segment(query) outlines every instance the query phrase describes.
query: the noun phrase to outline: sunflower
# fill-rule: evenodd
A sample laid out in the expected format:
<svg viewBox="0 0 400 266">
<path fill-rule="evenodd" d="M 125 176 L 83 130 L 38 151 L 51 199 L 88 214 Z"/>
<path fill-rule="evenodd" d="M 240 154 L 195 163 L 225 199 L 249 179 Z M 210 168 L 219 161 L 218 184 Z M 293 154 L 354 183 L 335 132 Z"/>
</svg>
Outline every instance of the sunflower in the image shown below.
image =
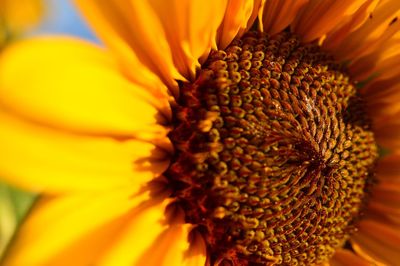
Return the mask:
<svg viewBox="0 0 400 266">
<path fill-rule="evenodd" d="M 398 106 L 400 71 L 397 66 L 399 55 L 400 1 L 271 0 L 213 1 L 209 0 L 165 1 L 97 1 L 84 0 L 76 2 L 104 43 L 104 47 L 67 37 L 50 37 L 28 40 L 9 47 L 1 54 L 0 67 L 0 142 L 3 149 L 0 165 L 0 174 L 6 181 L 41 195 L 20 227 L 3 258 L 2 265 L 369 265 L 397 265 L 400 261 L 400 184 L 398 180 L 400 152 Z"/>
<path fill-rule="evenodd" d="M 17 1 L 11 0 L 0 0 L 0 47 L 7 41 L 18 36 L 35 25 L 39 22 L 43 15 L 43 9 L 44 9 L 42 0 L 21 0 Z"/>
</svg>

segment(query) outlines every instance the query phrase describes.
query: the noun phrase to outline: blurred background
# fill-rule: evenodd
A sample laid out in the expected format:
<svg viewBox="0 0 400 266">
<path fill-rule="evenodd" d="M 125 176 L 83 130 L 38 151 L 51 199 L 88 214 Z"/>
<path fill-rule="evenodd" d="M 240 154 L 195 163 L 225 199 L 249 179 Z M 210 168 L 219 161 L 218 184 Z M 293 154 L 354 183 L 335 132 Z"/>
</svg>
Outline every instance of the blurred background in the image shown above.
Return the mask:
<svg viewBox="0 0 400 266">
<path fill-rule="evenodd" d="M 30 35 L 61 34 L 65 34 L 77 36 L 93 41 L 96 41 L 96 38 L 80 15 L 79 11 L 75 7 L 72 0 L 41 0 L 44 4 L 44 16 L 42 22 L 35 28 L 30 32 Z"/>
<path fill-rule="evenodd" d="M 40 35 L 56 34 L 71 35 L 86 39 L 95 42 L 99 42 L 96 38 L 82 18 L 74 6 L 72 0 L 0 0 L 0 48 L 10 44 L 17 39 L 34 37 Z M 0 258 L 15 230 L 20 222 L 27 214 L 37 195 L 32 194 L 4 183 L 0 181 Z"/>
</svg>

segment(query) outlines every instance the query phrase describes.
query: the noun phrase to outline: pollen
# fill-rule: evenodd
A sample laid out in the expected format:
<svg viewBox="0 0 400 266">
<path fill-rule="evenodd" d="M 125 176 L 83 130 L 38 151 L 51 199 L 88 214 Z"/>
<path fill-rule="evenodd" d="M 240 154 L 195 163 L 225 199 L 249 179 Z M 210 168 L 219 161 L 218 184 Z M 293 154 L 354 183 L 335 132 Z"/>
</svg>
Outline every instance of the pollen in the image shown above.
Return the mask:
<svg viewBox="0 0 400 266">
<path fill-rule="evenodd" d="M 328 260 L 337 248 L 342 247 L 356 228 L 366 202 L 373 179 L 377 150 L 369 119 L 363 107 L 363 101 L 344 68 L 315 44 L 301 44 L 296 36 L 286 32 L 272 36 L 250 31 L 240 39 L 236 39 L 224 50 L 212 51 L 193 83 L 181 83 L 178 104 L 174 109 L 174 129 L 169 136 L 177 151 L 166 174 L 173 188 L 173 196 L 185 212 L 186 221 L 198 226 L 205 238 L 211 259 L 211 265 L 277 265 L 315 265 Z"/>
</svg>

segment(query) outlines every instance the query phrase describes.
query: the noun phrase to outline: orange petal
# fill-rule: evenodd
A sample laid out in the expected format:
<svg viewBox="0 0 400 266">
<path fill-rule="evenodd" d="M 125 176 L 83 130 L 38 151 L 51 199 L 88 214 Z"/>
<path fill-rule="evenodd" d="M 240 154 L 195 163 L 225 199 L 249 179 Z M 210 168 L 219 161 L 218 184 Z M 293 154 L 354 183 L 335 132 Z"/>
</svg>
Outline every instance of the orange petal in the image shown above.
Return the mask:
<svg viewBox="0 0 400 266">
<path fill-rule="evenodd" d="M 377 48 L 372 52 L 356 60 L 349 65 L 349 69 L 351 73 L 353 78 L 360 80 L 370 79 L 371 77 L 374 78 L 368 82 L 371 83 L 373 79 L 373 81 L 386 80 L 400 75 L 400 71 L 397 67 L 397 64 L 400 59 L 400 31 L 391 37 L 388 41 L 383 42 L 379 49 Z"/>
<path fill-rule="evenodd" d="M 400 105 L 398 104 L 400 99 L 400 93 L 398 89 L 400 89 L 400 84 L 391 88 L 385 88 L 380 92 L 373 93 L 365 98 L 367 102 L 368 108 L 374 112 L 371 116 L 374 119 L 378 120 L 382 118 L 386 119 L 386 124 L 390 124 L 391 121 L 387 120 L 388 117 L 392 117 L 395 118 L 400 111 Z M 378 132 L 382 128 L 377 128 Z"/>
<path fill-rule="evenodd" d="M 2 0 L 0 3 L 0 13 L 2 20 L 2 31 L 4 31 L 4 27 L 13 34 L 21 34 L 21 32 L 26 30 L 38 24 L 43 17 L 44 13 L 44 5 L 43 1 L 39 0 L 22 0 L 18 1 L 8 0 Z"/>
<path fill-rule="evenodd" d="M 355 254 L 355 253 L 348 250 L 342 249 L 340 249 L 336 251 L 334 255 L 329 262 L 329 266 L 349 266 L 347 265 L 356 266 L 369 266 L 370 262 Z"/>
<path fill-rule="evenodd" d="M 101 135 L 130 136 L 148 133 L 154 136 L 165 133 L 165 129 L 157 124 L 168 122 L 171 112 L 166 94 L 166 90 L 157 92 L 162 87 L 151 87 L 139 86 L 131 82 L 119 71 L 118 66 L 110 55 L 95 45 L 69 38 L 42 38 L 21 42 L 4 51 L 1 55 L 0 66 L 0 103 L 2 109 L 42 124 L 70 131 Z"/>
<path fill-rule="evenodd" d="M 373 103 L 376 99 L 376 98 L 388 100 L 393 96 L 398 95 L 399 97 L 398 89 L 397 91 L 396 87 L 399 86 L 400 80 L 400 75 L 395 75 L 391 77 L 386 79 L 380 79 L 376 78 L 371 81 L 367 82 L 365 86 L 360 91 L 360 92 L 367 101 L 369 103 Z"/>
<path fill-rule="evenodd" d="M 393 211 L 381 210 L 383 211 L 374 208 L 370 208 L 368 205 L 368 207 L 365 211 L 365 215 L 362 219 L 368 219 L 373 220 L 379 223 L 384 224 L 390 227 L 397 228 L 400 226 L 400 214 L 391 212 Z"/>
<path fill-rule="evenodd" d="M 395 151 L 390 154 L 386 156 L 385 156 L 379 160 L 377 166 L 376 171 L 379 179 L 389 179 L 394 176 L 399 176 L 400 174 L 400 151 Z"/>
<path fill-rule="evenodd" d="M 389 182 L 382 180 L 380 180 L 379 184 L 374 187 L 373 189 L 371 201 L 369 203 L 368 207 L 371 209 L 376 210 L 380 212 L 400 216 L 400 183 Z"/>
<path fill-rule="evenodd" d="M 375 134 L 375 138 L 378 144 L 379 145 L 384 147 L 390 150 L 400 149 L 400 122 L 398 119 L 400 112 L 395 112 L 391 115 L 385 115 L 379 110 L 381 109 L 388 113 L 393 113 L 390 111 L 390 107 L 387 107 L 388 104 L 383 104 L 380 109 L 373 109 L 380 112 L 371 117 L 374 119 L 373 124 Z M 399 109 L 397 105 L 393 104 L 393 108 Z"/>
<path fill-rule="evenodd" d="M 352 60 L 375 51 L 381 51 L 380 47 L 396 33 L 400 28 L 400 23 L 394 19 L 400 14 L 400 2 L 395 0 L 387 0 L 385 1 L 380 1 L 368 20 L 363 25 L 353 32 L 347 35 L 340 44 L 330 49 L 338 58 L 345 60 Z"/>
<path fill-rule="evenodd" d="M 394 76 L 393 78 L 386 80 L 378 80 L 371 83 L 361 90 L 361 92 L 367 104 L 367 109 L 369 114 L 373 121 L 372 125 L 379 145 L 383 145 L 392 150 L 399 146 L 400 142 L 400 122 L 398 118 L 400 113 L 400 107 L 399 103 L 400 97 L 398 81 L 400 81 L 399 76 Z M 390 143 L 397 143 L 394 147 Z"/>
<path fill-rule="evenodd" d="M 308 42 L 316 39 L 326 34 L 348 17 L 353 15 L 362 5 L 365 1 L 357 0 L 346 1 L 328 0 L 324 1 L 316 0 L 310 0 L 309 2 L 295 20 L 292 25 L 292 30 L 301 36 L 304 42 Z"/>
<path fill-rule="evenodd" d="M 254 1 L 242 0 L 229 0 L 222 23 L 219 29 L 217 38 L 218 48 L 222 49 L 226 48 L 239 32 L 242 29 L 247 29 L 249 19 L 254 12 Z"/>
<path fill-rule="evenodd" d="M 364 24 L 376 7 L 380 0 L 367 0 L 353 15 L 345 17 L 332 31 L 328 33 L 326 38 L 323 43 L 323 48 L 329 50 L 333 50 L 337 49 L 338 45 L 341 45 L 344 38 Z"/>
<path fill-rule="evenodd" d="M 100 136 L 79 135 L 60 131 L 30 123 L 10 115 L 0 112 L 0 145 L 3 151 L 0 157 L 0 176 L 7 181 L 30 190 L 39 192 L 44 191 L 58 192 L 80 190 L 102 190 L 117 187 L 138 187 L 158 176 L 168 167 L 169 161 L 165 152 L 152 143 L 131 139 L 122 139 Z"/>
<path fill-rule="evenodd" d="M 291 24 L 301 9 L 303 7 L 307 4 L 309 0 L 270 0 L 266 1 L 263 12 L 262 21 L 262 26 L 263 24 L 262 30 L 272 35 L 281 31 Z"/>
<path fill-rule="evenodd" d="M 366 259 L 378 262 L 381 264 L 392 265 L 397 265 L 400 260 L 400 229 L 371 220 L 362 220 L 359 225 L 359 231 L 351 239 L 354 250 L 359 254 Z"/>
<path fill-rule="evenodd" d="M 35 205 L 19 229 L 5 257 L 2 265 L 18 266 L 25 265 L 97 265 L 103 253 L 113 247 L 113 241 L 122 233 L 124 228 L 146 216 L 146 223 L 142 223 L 141 231 L 150 239 L 152 235 L 157 235 L 161 230 L 157 231 L 158 228 L 163 228 L 159 221 L 163 218 L 165 203 L 160 203 L 161 198 L 151 199 L 148 191 L 134 196 L 129 188 L 105 193 L 98 193 L 51 197 L 47 196 L 42 196 Z M 140 235 L 135 236 L 130 243 L 131 252 L 134 252 L 142 244 Z"/>
</svg>

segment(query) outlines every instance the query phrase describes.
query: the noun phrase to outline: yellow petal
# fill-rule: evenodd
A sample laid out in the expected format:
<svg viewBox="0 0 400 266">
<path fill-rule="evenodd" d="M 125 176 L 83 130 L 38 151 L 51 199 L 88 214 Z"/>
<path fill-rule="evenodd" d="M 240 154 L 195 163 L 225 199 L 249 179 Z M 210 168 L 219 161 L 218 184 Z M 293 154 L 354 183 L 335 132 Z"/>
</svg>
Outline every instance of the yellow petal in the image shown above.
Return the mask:
<svg viewBox="0 0 400 266">
<path fill-rule="evenodd" d="M 131 260 L 135 263 L 128 263 L 125 265 L 137 265 L 160 266 L 179 265 L 183 265 L 184 261 L 185 253 L 189 248 L 190 244 L 189 243 L 188 238 L 191 225 L 187 224 L 176 224 L 169 227 L 161 234 L 158 237 L 146 251 L 142 254 L 138 260 Z M 114 263 L 108 265 L 123 265 Z"/>
<path fill-rule="evenodd" d="M 100 259 L 99 265 L 147 265 L 151 266 L 172 265 L 181 265 L 179 258 L 183 256 L 188 246 L 188 225 L 180 224 L 169 225 L 169 224 L 164 214 L 165 204 L 152 208 L 144 208 L 135 210 L 134 217 L 128 225 L 122 229 L 120 233 L 113 243 L 111 248 L 104 253 Z"/>
<path fill-rule="evenodd" d="M 112 247 L 113 240 L 122 232 L 124 227 L 135 221 L 139 211 L 148 213 L 153 212 L 162 213 L 162 206 L 158 203 L 161 199 L 150 199 L 149 191 L 138 194 L 133 194 L 131 189 L 109 191 L 104 193 L 96 193 L 65 196 L 42 196 L 35 205 L 19 229 L 6 255 L 2 265 L 16 266 L 27 265 L 98 265 L 99 256 Z M 144 226 L 145 233 L 150 234 L 157 228 L 151 228 L 148 232 Z M 157 218 L 163 218 L 160 214 Z M 136 250 L 130 246 L 132 251 Z M 151 223 L 151 219 L 146 222 Z"/>
<path fill-rule="evenodd" d="M 184 213 L 180 210 L 178 213 L 173 205 L 169 205 L 164 216 L 163 209 L 146 210 L 140 211 L 135 213 L 135 218 L 121 233 L 107 253 L 100 259 L 102 265 L 135 265 L 164 266 L 174 265 L 201 266 L 205 265 L 206 253 L 206 248 L 200 235 L 190 234 L 193 226 L 189 224 L 184 224 Z"/>
<path fill-rule="evenodd" d="M 186 251 L 183 261 L 182 265 L 185 266 L 202 266 L 206 265 L 207 255 L 207 249 L 206 244 L 204 239 L 200 233 L 194 230 L 189 236 L 189 240 L 190 244 L 189 250 Z"/>
<path fill-rule="evenodd" d="M 348 250 L 342 249 L 340 249 L 336 251 L 334 255 L 329 262 L 329 266 L 349 266 L 347 265 L 356 266 L 370 266 L 370 262 L 355 254 L 355 253 Z"/>
<path fill-rule="evenodd" d="M 397 265 L 400 260 L 400 232 L 399 228 L 395 228 L 372 220 L 362 220 L 359 225 L 359 231 L 351 239 L 354 250 L 362 256 L 367 259 L 378 262 L 382 265 Z"/>
<path fill-rule="evenodd" d="M 243 0 L 229 0 L 226 9 L 223 21 L 218 31 L 217 43 L 219 49 L 223 49 L 227 47 L 233 39 L 234 39 L 241 29 L 246 29 L 248 25 L 249 20 L 254 11 L 254 4 L 258 4 L 253 1 Z"/>
<path fill-rule="evenodd" d="M 346 1 L 328 0 L 324 1 L 316 0 L 310 0 L 309 2 L 295 20 L 292 25 L 292 30 L 301 37 L 304 42 L 308 42 L 316 39 L 324 35 L 330 31 L 344 19 L 349 16 L 352 16 L 362 5 L 365 1 L 357 0 Z"/>
<path fill-rule="evenodd" d="M 263 12 L 264 7 L 266 0 L 253 0 L 254 4 L 253 3 L 253 8 L 252 13 L 249 18 L 247 22 L 247 24 L 245 28 L 240 28 L 238 33 L 237 36 L 242 36 L 246 31 L 252 27 L 255 22 L 255 21 L 258 17 L 258 21 L 257 24 L 260 30 L 262 31 L 262 25 L 261 20 Z"/>
<path fill-rule="evenodd" d="M 122 139 L 100 136 L 79 135 L 60 131 L 30 123 L 0 111 L 0 145 L 3 151 L 0 156 L 0 177 L 16 185 L 39 192 L 44 191 L 60 192 L 61 191 L 109 189 L 115 187 L 138 187 L 158 176 L 168 167 L 169 162 L 165 152 L 154 144 L 133 139 Z"/>
<path fill-rule="evenodd" d="M 178 96 L 178 88 L 175 80 L 182 80 L 184 79 L 174 64 L 173 56 L 174 52 L 167 39 L 167 34 L 160 19 L 148 1 L 130 1 L 122 0 L 112 1 L 90 0 L 75 0 L 83 11 L 86 17 L 100 36 L 105 42 L 114 52 L 123 63 L 126 69 L 134 70 L 138 60 L 160 77 L 170 88 L 175 95 Z"/>
<path fill-rule="evenodd" d="M 156 73 L 163 76 L 169 85 L 174 84 L 167 79 L 181 79 L 183 78 L 170 70 L 174 66 L 178 72 L 187 79 L 194 78 L 196 69 L 200 66 L 199 59 L 207 56 L 212 46 L 216 49 L 215 42 L 217 29 L 221 23 L 226 7 L 226 0 L 216 2 L 211 0 L 203 1 L 197 0 L 191 1 L 187 0 L 183 1 L 174 0 L 170 1 L 153 0 L 141 1 L 121 1 L 117 4 L 108 3 L 106 4 L 100 1 L 77 1 L 92 21 L 93 25 L 111 47 L 115 46 L 116 52 L 132 50 L 148 67 Z M 109 25 L 104 25 L 106 20 Z M 125 47 L 121 48 L 123 42 Z"/>
<path fill-rule="evenodd" d="M 268 33 L 272 35 L 281 31 L 293 22 L 294 19 L 301 9 L 303 7 L 307 4 L 309 0 L 270 0 L 265 3 L 262 19 L 263 31 Z"/>
<path fill-rule="evenodd" d="M 215 41 L 217 29 L 221 23 L 225 10 L 226 4 L 226 0 L 221 1 L 201 0 L 175 0 L 171 1 L 153 0 L 146 0 L 154 13 L 154 19 L 159 19 L 161 23 L 169 44 L 173 52 L 172 54 L 175 65 L 181 74 L 190 79 L 195 77 L 196 69 L 200 67 L 199 59 L 207 56 L 212 46 L 215 48 Z"/>
<path fill-rule="evenodd" d="M 167 117 L 171 115 L 167 97 L 157 99 L 151 92 L 155 92 L 158 88 L 150 88 L 140 87 L 131 82 L 119 71 L 118 66 L 111 56 L 103 50 L 91 44 L 67 38 L 45 38 L 22 42 L 1 53 L 0 68 L 0 105 L 2 109 L 46 125 L 73 131 L 94 134 L 109 134 L 119 136 L 131 136 L 143 133 L 159 134 L 166 130 L 157 124 L 167 122 Z"/>
</svg>

